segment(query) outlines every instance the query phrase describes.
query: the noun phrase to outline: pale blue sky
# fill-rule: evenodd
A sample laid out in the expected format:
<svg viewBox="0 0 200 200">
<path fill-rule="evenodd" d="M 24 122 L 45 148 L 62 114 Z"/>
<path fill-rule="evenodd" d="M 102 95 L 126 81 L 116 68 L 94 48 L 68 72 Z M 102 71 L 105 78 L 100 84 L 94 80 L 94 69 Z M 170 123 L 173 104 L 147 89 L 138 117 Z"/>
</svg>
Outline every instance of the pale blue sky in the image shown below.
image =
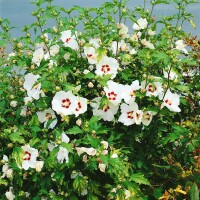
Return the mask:
<svg viewBox="0 0 200 200">
<path fill-rule="evenodd" d="M 19 29 L 14 31 L 13 35 L 16 37 L 20 35 L 20 30 L 24 25 L 29 24 L 36 20 L 31 16 L 31 12 L 35 9 L 35 6 L 30 4 L 30 0 L 0 0 L 0 17 L 7 18 L 9 19 L 12 25 L 18 27 Z M 99 6 L 107 0 L 53 0 L 56 5 L 62 6 L 66 8 L 69 8 L 75 5 L 94 7 L 98 7 Z M 195 30 L 188 24 L 184 24 L 184 29 L 188 32 L 192 31 L 194 35 L 198 35 L 200 38 L 200 0 L 198 0 L 199 4 L 191 5 L 188 7 L 188 11 L 194 14 L 195 16 L 195 22 L 197 26 L 197 29 Z M 154 13 L 157 17 L 161 16 L 170 15 L 174 13 L 175 12 L 175 8 L 171 5 L 162 5 L 156 7 Z M 136 6 L 143 3 L 143 0 L 130 0 L 128 4 L 129 8 L 130 7 Z M 147 8 L 149 5 L 148 3 Z M 149 2 L 148 0 L 146 1 Z"/>
</svg>

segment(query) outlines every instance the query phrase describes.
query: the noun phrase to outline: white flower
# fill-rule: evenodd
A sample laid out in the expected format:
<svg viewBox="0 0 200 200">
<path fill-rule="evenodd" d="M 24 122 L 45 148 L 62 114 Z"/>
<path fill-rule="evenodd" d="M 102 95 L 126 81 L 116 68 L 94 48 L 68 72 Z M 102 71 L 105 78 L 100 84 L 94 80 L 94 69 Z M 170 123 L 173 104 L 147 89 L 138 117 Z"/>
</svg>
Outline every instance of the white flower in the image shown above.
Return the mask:
<svg viewBox="0 0 200 200">
<path fill-rule="evenodd" d="M 138 110 L 138 106 L 137 103 L 133 102 L 129 105 L 125 104 L 121 104 L 121 114 L 118 120 L 120 122 L 127 126 L 129 126 L 136 123 L 136 121 L 138 125 L 139 124 L 141 119 L 141 116 L 142 114 L 140 110 Z"/>
<path fill-rule="evenodd" d="M 161 105 L 161 109 L 165 106 L 171 111 L 175 112 L 179 112 L 182 110 L 178 107 L 180 103 L 180 98 L 178 94 L 176 94 L 170 93 L 172 92 L 168 89 L 164 97 L 163 102 Z"/>
<path fill-rule="evenodd" d="M 96 65 L 96 69 L 95 72 L 96 74 L 101 76 L 105 74 L 106 75 L 108 74 L 113 76 L 111 76 L 112 79 L 116 77 L 117 71 L 119 67 L 119 63 L 118 62 L 115 58 L 111 58 L 111 57 L 104 56 Z"/>
<path fill-rule="evenodd" d="M 106 141 L 101 141 L 101 145 L 102 143 L 104 147 L 104 149 L 108 149 L 108 142 Z"/>
<path fill-rule="evenodd" d="M 84 189 L 81 193 L 82 196 L 84 196 L 88 194 L 88 191 L 85 187 Z"/>
<path fill-rule="evenodd" d="M 149 41 L 145 40 L 147 39 L 142 39 L 141 42 L 145 47 L 151 49 L 155 49 L 154 45 Z"/>
<path fill-rule="evenodd" d="M 61 134 L 61 141 L 67 143 L 69 143 L 70 139 L 64 132 Z"/>
<path fill-rule="evenodd" d="M 82 124 L 82 120 L 81 119 L 77 119 L 79 120 L 76 120 L 76 124 L 79 126 L 83 125 Z"/>
<path fill-rule="evenodd" d="M 13 188 L 11 187 L 8 189 L 10 190 L 5 193 L 7 199 L 10 200 L 14 200 L 15 198 L 15 196 L 12 192 Z"/>
<path fill-rule="evenodd" d="M 126 26 L 122 23 L 117 26 L 120 28 L 119 33 L 120 37 L 124 38 L 128 38 L 129 36 L 128 31 L 128 27 Z"/>
<path fill-rule="evenodd" d="M 54 120 L 48 125 L 48 129 L 49 128 L 53 129 L 57 123 L 57 119 L 55 114 L 53 110 L 50 108 L 43 111 L 38 111 L 37 114 L 38 118 L 40 122 L 40 123 L 44 123 L 44 127 L 46 128 L 49 121 L 50 120 Z"/>
<path fill-rule="evenodd" d="M 13 176 L 13 169 L 9 168 L 6 172 L 6 177 L 8 178 L 12 178 Z"/>
<path fill-rule="evenodd" d="M 117 41 L 113 41 L 111 44 L 111 49 L 113 54 L 116 55 L 117 51 L 119 52 L 120 51 L 129 51 L 129 47 L 127 45 L 124 40 L 121 40 L 121 41 L 117 43 Z"/>
<path fill-rule="evenodd" d="M 171 80 L 177 79 L 178 77 L 178 75 L 171 69 L 170 73 L 169 72 L 170 67 L 168 67 L 168 71 L 163 70 L 163 73 L 164 73 L 164 77 L 168 79 L 169 78 Z M 168 75 L 168 73 L 170 74 Z M 170 76 L 168 77 L 168 76 Z"/>
<path fill-rule="evenodd" d="M 69 152 L 66 148 L 62 147 L 59 147 L 59 150 L 57 154 L 57 158 L 59 163 L 63 163 L 65 159 L 65 163 L 68 163 L 69 161 L 69 160 L 68 156 Z"/>
<path fill-rule="evenodd" d="M 25 154 L 23 157 L 22 168 L 25 168 L 23 169 L 28 170 L 30 168 L 35 168 L 36 162 L 37 162 L 36 160 L 39 154 L 38 155 L 38 150 L 34 148 L 32 148 L 28 145 L 27 145 L 20 147 L 24 150 Z"/>
<path fill-rule="evenodd" d="M 91 38 L 89 41 L 90 44 L 96 49 L 100 47 L 101 40 L 96 38 Z"/>
<path fill-rule="evenodd" d="M 76 117 L 80 115 L 78 114 L 82 114 L 86 112 L 87 110 L 87 99 L 82 97 L 78 97 L 76 98 L 77 102 L 77 105 L 75 110 L 74 113 Z"/>
<path fill-rule="evenodd" d="M 129 190 L 125 190 L 125 199 L 127 199 L 131 197 L 131 194 Z"/>
<path fill-rule="evenodd" d="M 146 96 L 156 96 L 154 97 L 161 95 L 163 92 L 162 84 L 160 82 L 156 82 L 150 83 L 147 85 L 146 84 L 146 81 L 142 81 L 141 86 L 142 89 L 147 89 L 146 90 Z M 145 84 L 146 86 L 146 88 L 145 88 Z"/>
<path fill-rule="evenodd" d="M 36 50 L 33 54 L 32 63 L 36 64 L 39 68 L 41 62 L 44 57 L 44 52 L 43 48 L 40 48 Z"/>
<path fill-rule="evenodd" d="M 148 22 L 147 22 L 146 18 L 141 18 L 136 21 L 138 22 L 133 24 L 133 29 L 138 30 L 144 29 L 148 26 Z"/>
<path fill-rule="evenodd" d="M 61 114 L 65 116 L 70 115 L 75 113 L 75 109 L 77 108 L 77 98 L 73 95 L 71 91 L 66 92 L 64 91 L 58 91 L 53 98 L 52 103 L 52 109 L 58 113 L 59 114 Z"/>
<path fill-rule="evenodd" d="M 44 161 L 37 161 L 35 165 L 36 172 L 41 172 L 42 167 L 43 169 Z"/>
<path fill-rule="evenodd" d="M 84 76 L 85 75 L 88 74 L 90 71 L 86 69 L 83 71 Z"/>
<path fill-rule="evenodd" d="M 73 171 L 72 172 L 72 173 L 70 177 L 71 179 L 75 179 L 77 176 L 83 177 L 82 173 L 81 172 Z"/>
<path fill-rule="evenodd" d="M 72 35 L 72 31 L 70 30 L 68 30 L 66 31 L 61 32 L 61 38 L 60 38 L 63 42 L 65 47 L 69 47 L 75 50 L 78 50 L 79 47 L 77 42 L 76 39 L 76 32 L 75 35 Z"/>
<path fill-rule="evenodd" d="M 59 45 L 54 45 L 50 47 L 50 55 L 53 56 L 57 55 L 59 52 L 59 47 L 60 49 Z"/>
<path fill-rule="evenodd" d="M 84 53 L 88 60 L 89 64 L 96 64 L 97 62 L 97 56 L 96 51 L 94 47 L 89 47 L 85 46 L 84 49 Z"/>
<path fill-rule="evenodd" d="M 107 155 L 108 154 L 108 150 L 104 149 L 105 150 L 101 151 L 102 156 L 103 155 Z"/>
<path fill-rule="evenodd" d="M 149 111 L 144 111 L 143 114 L 142 123 L 146 126 L 148 126 L 151 122 L 153 117 L 156 113 L 157 112 Z"/>
<path fill-rule="evenodd" d="M 156 32 L 151 30 L 150 28 L 148 31 L 148 35 L 151 36 L 152 36 L 156 34 Z"/>
<path fill-rule="evenodd" d="M 136 80 L 135 81 L 134 80 L 130 86 L 129 85 L 125 85 L 124 88 L 123 93 L 123 97 L 126 103 L 128 104 L 134 102 L 135 100 L 136 95 L 136 91 L 140 89 L 141 87 L 140 85 L 139 87 L 139 82 L 140 81 Z"/>
<path fill-rule="evenodd" d="M 102 118 L 105 121 L 112 121 L 114 119 L 114 115 L 116 114 L 118 109 L 118 105 L 113 105 L 115 104 L 110 103 L 107 105 L 102 105 L 104 106 L 100 108 L 100 105 L 101 97 L 97 97 L 93 99 L 90 104 L 93 108 L 93 114 L 94 116 L 98 116 Z"/>
<path fill-rule="evenodd" d="M 101 172 L 105 173 L 106 165 L 103 163 L 99 163 L 98 168 L 99 168 Z"/>
<path fill-rule="evenodd" d="M 118 158 L 118 155 L 115 153 L 114 152 L 111 156 L 111 158 Z"/>
<path fill-rule="evenodd" d="M 140 31 L 132 35 L 131 40 L 137 42 L 141 36 L 142 34 Z"/>
<path fill-rule="evenodd" d="M 122 97 L 123 99 L 123 95 L 122 91 L 124 90 L 124 86 L 120 84 L 116 83 L 111 80 L 107 82 L 107 87 L 104 87 L 104 91 L 106 92 L 106 95 L 108 99 L 112 104 L 117 105 L 120 103 L 121 103 Z"/>
<path fill-rule="evenodd" d="M 91 148 L 86 148 L 86 151 L 85 151 L 88 155 L 95 156 L 97 152 L 96 149 L 95 150 L 92 146 Z"/>
<path fill-rule="evenodd" d="M 11 101 L 10 104 L 10 106 L 15 108 L 17 105 L 17 101 Z"/>
<path fill-rule="evenodd" d="M 133 55 L 137 54 L 137 52 L 134 48 L 130 50 L 130 54 Z"/>
<path fill-rule="evenodd" d="M 175 42 L 176 46 L 175 48 L 178 50 L 182 51 L 186 54 L 188 54 L 188 52 L 185 47 L 186 47 L 186 45 L 183 40 L 179 40 Z"/>
<path fill-rule="evenodd" d="M 139 110 L 137 110 L 134 112 L 134 116 L 135 122 L 137 125 L 141 124 L 143 117 L 143 111 Z"/>
<path fill-rule="evenodd" d="M 6 174 L 10 167 L 9 166 L 8 162 L 8 158 L 5 154 L 3 157 L 3 159 L 6 163 L 3 165 L 2 169 L 3 175 L 0 177 L 4 178 L 6 176 L 7 178 Z"/>
<path fill-rule="evenodd" d="M 43 96 L 44 96 L 44 94 L 42 90 L 40 90 L 41 86 L 41 83 L 37 84 L 34 83 L 36 83 L 38 78 L 40 78 L 40 76 L 39 75 L 35 75 L 31 73 L 29 73 L 25 75 L 25 80 L 23 85 L 25 90 L 26 89 L 27 90 L 28 98 L 30 99 L 31 97 L 37 100 L 39 99 L 40 95 Z"/>
</svg>

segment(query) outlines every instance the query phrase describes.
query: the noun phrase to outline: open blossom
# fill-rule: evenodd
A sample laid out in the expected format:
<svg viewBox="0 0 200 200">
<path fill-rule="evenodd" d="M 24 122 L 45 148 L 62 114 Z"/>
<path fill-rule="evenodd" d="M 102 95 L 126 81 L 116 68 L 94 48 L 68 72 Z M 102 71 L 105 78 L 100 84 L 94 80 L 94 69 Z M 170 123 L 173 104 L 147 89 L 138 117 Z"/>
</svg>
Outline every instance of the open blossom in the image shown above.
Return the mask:
<svg viewBox="0 0 200 200">
<path fill-rule="evenodd" d="M 44 57 L 44 52 L 43 48 L 40 48 L 36 50 L 33 54 L 32 63 L 36 64 L 39 68 L 41 62 Z"/>
<path fill-rule="evenodd" d="M 142 111 L 138 109 L 138 107 L 137 103 L 134 102 L 128 105 L 124 103 L 121 106 L 121 114 L 118 120 L 120 122 L 127 126 L 129 126 L 136 123 L 137 124 L 141 124 L 142 120 L 143 113 Z"/>
<path fill-rule="evenodd" d="M 177 40 L 175 44 L 177 46 L 175 48 L 178 50 L 182 51 L 186 54 L 188 54 L 188 52 L 185 47 L 186 47 L 186 45 L 183 40 Z"/>
<path fill-rule="evenodd" d="M 32 148 L 28 145 L 27 145 L 20 147 L 24 150 L 24 154 L 25 153 L 23 157 L 22 168 L 25 168 L 23 169 L 28 170 L 30 168 L 35 168 L 36 166 L 37 161 L 36 160 L 39 155 L 38 152 L 38 150 L 34 148 Z"/>
<path fill-rule="evenodd" d="M 156 113 L 157 112 L 149 111 L 145 111 L 143 112 L 142 123 L 143 125 L 148 126 L 151 122 L 153 117 Z"/>
<path fill-rule="evenodd" d="M 142 89 L 147 89 L 146 90 L 146 96 L 156 96 L 154 97 L 161 95 L 163 92 L 162 84 L 159 82 L 154 82 L 150 83 L 146 85 L 146 83 L 146 81 L 142 81 L 141 86 Z M 145 88 L 145 84 L 146 86 L 146 88 Z"/>
<path fill-rule="evenodd" d="M 26 88 L 29 100 L 31 100 L 31 98 L 33 98 L 37 100 L 40 98 L 40 94 L 42 96 L 44 96 L 44 94 L 42 90 L 41 89 L 41 83 L 36 84 L 38 78 L 40 78 L 40 76 L 39 75 L 35 75 L 31 73 L 27 73 L 29 74 L 26 74 L 24 78 L 25 78 L 24 84 L 23 85 L 25 90 Z"/>
<path fill-rule="evenodd" d="M 14 200 L 15 198 L 15 196 L 12 191 L 14 189 L 11 187 L 10 186 L 9 191 L 6 192 L 5 195 L 8 200 Z"/>
<path fill-rule="evenodd" d="M 85 48 L 84 46 L 84 53 L 88 60 L 89 64 L 96 64 L 97 62 L 97 56 L 96 51 L 94 47 L 90 47 L 86 46 Z"/>
<path fill-rule="evenodd" d="M 179 112 L 182 110 L 178 107 L 180 103 L 180 98 L 178 94 L 176 94 L 170 93 L 172 92 L 168 89 L 164 97 L 163 102 L 161 105 L 161 109 L 162 108 L 165 106 L 171 111 L 175 112 Z"/>
<path fill-rule="evenodd" d="M 100 108 L 100 105 L 101 97 L 97 97 L 93 99 L 90 104 L 93 108 L 93 114 L 94 116 L 98 116 L 102 118 L 105 121 L 112 121 L 114 119 L 114 115 L 117 113 L 118 107 L 118 106 L 111 103 L 107 104 L 109 105 L 104 105 L 104 106 Z"/>
<path fill-rule="evenodd" d="M 140 89 L 142 87 L 139 85 L 139 81 L 138 80 L 134 80 L 136 81 L 133 81 L 131 85 L 125 85 L 124 88 L 123 93 L 123 97 L 125 101 L 127 104 L 131 103 L 135 101 L 136 93 L 136 91 Z"/>
<path fill-rule="evenodd" d="M 109 57 L 105 56 L 96 64 L 96 68 L 95 72 L 96 74 L 101 76 L 104 75 L 112 75 L 111 77 L 112 79 L 116 77 L 117 71 L 119 67 L 119 65 L 118 61 L 114 58 Z"/>
<path fill-rule="evenodd" d="M 75 50 L 78 50 L 79 47 L 77 42 L 76 39 L 76 32 L 75 35 L 73 35 L 71 30 L 69 30 L 61 32 L 61 38 L 60 38 L 64 44 L 65 47 L 69 47 Z"/>
<path fill-rule="evenodd" d="M 87 99 L 82 97 L 78 97 L 76 98 L 77 102 L 77 105 L 75 110 L 74 113 L 76 117 L 80 115 L 81 114 L 85 113 L 87 110 Z"/>
<path fill-rule="evenodd" d="M 133 29 L 138 30 L 145 29 L 147 27 L 148 23 L 146 19 L 147 18 L 141 18 L 136 21 L 138 22 L 133 24 Z"/>
<path fill-rule="evenodd" d="M 71 91 L 66 92 L 64 91 L 58 91 L 53 98 L 52 103 L 52 109 L 58 113 L 59 114 L 61 114 L 65 116 L 70 115 L 75 113 L 75 109 L 77 108 L 77 98 L 73 95 Z"/>
<path fill-rule="evenodd" d="M 61 146 L 60 145 L 59 150 L 57 154 L 57 158 L 59 163 L 63 163 L 65 159 L 65 163 L 68 163 L 69 162 L 69 158 L 68 157 L 69 151 L 65 148 Z"/>
<path fill-rule="evenodd" d="M 50 120 L 54 120 L 49 124 L 48 128 L 49 128 L 53 129 L 57 123 L 57 119 L 55 114 L 53 110 L 50 108 L 48 109 L 47 109 L 43 111 L 38 111 L 37 114 L 38 118 L 41 123 L 44 123 L 44 127 L 46 128 L 49 121 Z"/>
<path fill-rule="evenodd" d="M 122 97 L 123 99 L 123 95 L 122 91 L 124 90 L 124 86 L 115 82 L 111 80 L 107 82 L 107 87 L 104 87 L 104 91 L 106 92 L 106 95 L 108 99 L 112 104 L 117 105 L 120 103 L 121 103 Z"/>
</svg>

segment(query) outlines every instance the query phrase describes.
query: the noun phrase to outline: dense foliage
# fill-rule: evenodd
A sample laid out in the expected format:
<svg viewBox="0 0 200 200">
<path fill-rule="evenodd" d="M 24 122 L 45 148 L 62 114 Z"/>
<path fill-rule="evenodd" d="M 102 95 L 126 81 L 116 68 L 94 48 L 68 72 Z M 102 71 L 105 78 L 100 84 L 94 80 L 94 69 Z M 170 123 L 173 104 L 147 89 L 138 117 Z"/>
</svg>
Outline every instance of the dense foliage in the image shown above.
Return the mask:
<svg viewBox="0 0 200 200">
<path fill-rule="evenodd" d="M 37 8 L 32 14 L 38 20 L 34 23 L 23 28 L 24 37 L 11 39 L 10 32 L 12 28 L 7 19 L 0 19 L 1 32 L 0 83 L 0 154 L 2 170 L 0 174 L 0 193 L 1 199 L 31 199 L 35 200 L 46 199 L 60 200 L 65 199 L 75 200 L 80 199 L 94 200 L 99 199 L 133 200 L 158 199 L 188 199 L 199 200 L 200 172 L 200 159 L 199 104 L 200 98 L 199 67 L 200 43 L 197 38 L 190 37 L 181 29 L 185 21 L 190 21 L 193 26 L 192 15 L 186 12 L 187 5 L 195 2 L 191 0 L 157 0 L 151 1 L 152 7 L 150 11 L 146 9 L 146 0 L 141 6 L 130 9 L 126 7 L 126 1 L 105 2 L 100 8 L 83 8 L 76 6 L 68 10 L 54 6 L 52 0 L 39 0 L 32 2 Z M 154 15 L 154 9 L 159 3 L 164 5 L 171 3 L 177 8 L 177 14 L 156 19 Z M 48 22 L 54 20 L 53 28 L 47 26 Z M 127 22 L 132 27 L 126 27 Z M 12 53 L 7 52 L 11 47 Z"/>
</svg>

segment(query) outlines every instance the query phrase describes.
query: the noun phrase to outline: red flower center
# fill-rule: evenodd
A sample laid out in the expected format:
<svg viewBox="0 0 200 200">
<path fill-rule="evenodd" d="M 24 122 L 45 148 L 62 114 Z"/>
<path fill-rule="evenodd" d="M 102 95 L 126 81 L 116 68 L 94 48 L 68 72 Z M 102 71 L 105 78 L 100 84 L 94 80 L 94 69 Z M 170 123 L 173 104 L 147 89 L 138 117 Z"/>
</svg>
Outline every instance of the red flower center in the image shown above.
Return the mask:
<svg viewBox="0 0 200 200">
<path fill-rule="evenodd" d="M 172 104 L 172 100 L 167 100 L 169 99 L 165 100 L 165 103 L 171 106 Z"/>
<path fill-rule="evenodd" d="M 105 73 L 109 72 L 110 70 L 110 69 L 109 65 L 105 64 L 107 65 L 103 65 L 101 69 L 102 72 Z"/>
<path fill-rule="evenodd" d="M 31 158 L 31 154 L 29 152 L 25 151 L 25 156 L 24 154 L 23 160 L 28 160 L 28 162 Z"/>
<path fill-rule="evenodd" d="M 66 38 L 66 41 L 64 42 L 69 43 L 69 40 L 70 42 L 71 38 Z"/>
<path fill-rule="evenodd" d="M 116 100 L 117 94 L 116 95 L 113 91 L 109 93 L 108 94 L 108 99 L 111 100 Z"/>
<path fill-rule="evenodd" d="M 82 107 L 81 102 L 79 101 L 76 109 L 77 113 Z"/>
<path fill-rule="evenodd" d="M 130 96 L 132 97 L 136 96 L 136 90 L 134 90 L 130 92 Z"/>
<path fill-rule="evenodd" d="M 89 58 L 93 58 L 93 54 L 87 54 L 88 59 Z"/>
<path fill-rule="evenodd" d="M 63 99 L 62 102 L 62 107 L 67 108 L 69 108 L 71 104 L 71 103 L 70 99 L 66 98 L 67 99 Z"/>
<path fill-rule="evenodd" d="M 133 111 L 129 111 L 131 112 L 127 112 L 127 118 L 132 119 L 134 118 L 133 113 Z"/>
<path fill-rule="evenodd" d="M 153 93 L 154 92 L 157 90 L 157 87 L 150 84 L 148 87 L 148 91 Z"/>
<path fill-rule="evenodd" d="M 109 106 L 105 105 L 104 105 L 102 109 L 105 113 L 106 112 L 111 108 Z"/>
</svg>

